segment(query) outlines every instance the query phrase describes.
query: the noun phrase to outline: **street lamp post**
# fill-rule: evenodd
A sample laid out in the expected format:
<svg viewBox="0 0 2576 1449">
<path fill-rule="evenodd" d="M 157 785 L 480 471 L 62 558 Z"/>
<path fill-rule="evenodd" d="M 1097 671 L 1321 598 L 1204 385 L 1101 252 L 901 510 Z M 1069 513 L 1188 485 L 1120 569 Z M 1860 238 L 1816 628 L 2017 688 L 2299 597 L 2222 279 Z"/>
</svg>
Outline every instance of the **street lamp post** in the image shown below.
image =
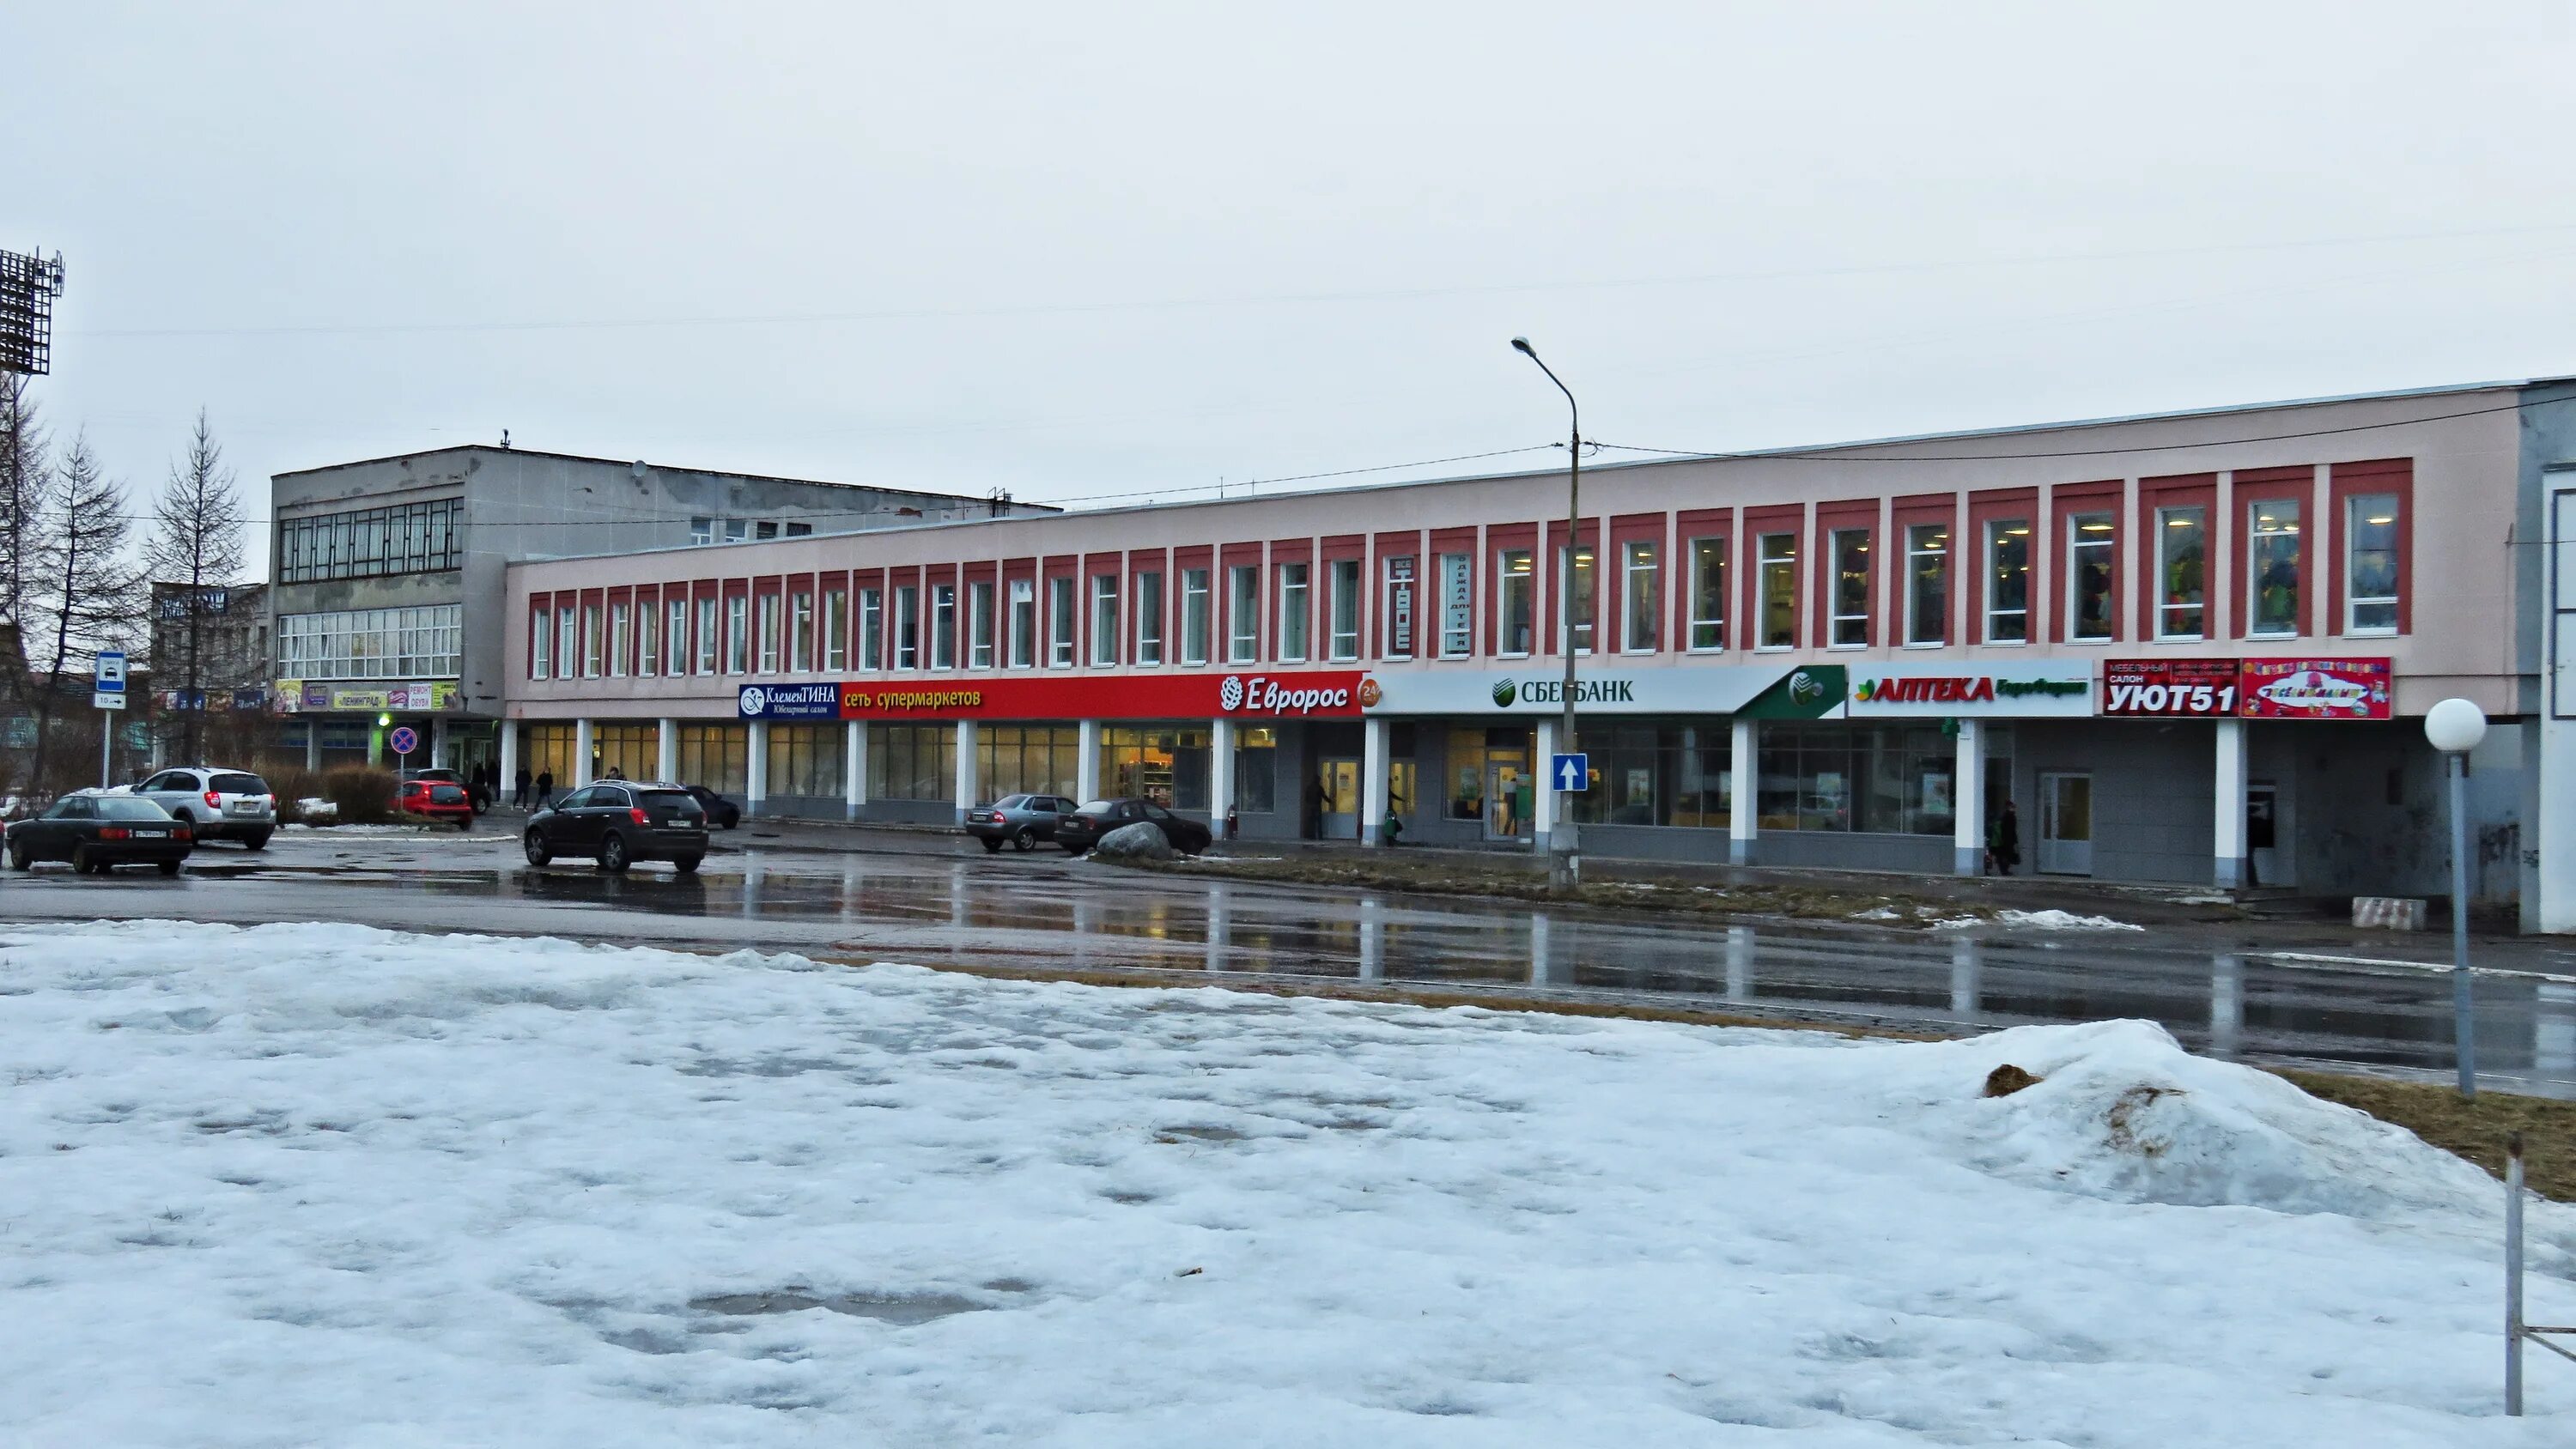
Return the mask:
<svg viewBox="0 0 2576 1449">
<path fill-rule="evenodd" d="M 2456 1051 L 2459 1091 L 2466 1100 L 2475 1096 L 2473 999 L 2468 947 L 2468 833 L 2466 799 L 2466 754 L 2480 742 L 2487 728 L 2487 719 L 2473 702 L 2453 697 L 2436 703 L 2427 713 L 2424 729 L 2429 742 L 2446 756 L 2451 824 L 2451 877 Z"/>
<path fill-rule="evenodd" d="M 1567 565 L 1560 587 L 1558 608 L 1563 627 L 1564 671 L 1558 753 L 1575 752 L 1577 682 L 1573 598 L 1581 524 L 1579 505 L 1580 448 L 1579 407 L 1572 393 L 1539 356 L 1526 337 L 1515 337 L 1510 344 L 1537 364 L 1568 399 L 1570 412 Z M 1550 832 L 1550 890 L 1568 894 L 1580 882 L 1580 837 L 1565 818 L 1565 807 L 1560 801 Z M 1546 761 L 1540 768 L 1552 770 L 1553 761 Z M 1543 539 L 1539 552 L 1544 559 Z"/>
</svg>

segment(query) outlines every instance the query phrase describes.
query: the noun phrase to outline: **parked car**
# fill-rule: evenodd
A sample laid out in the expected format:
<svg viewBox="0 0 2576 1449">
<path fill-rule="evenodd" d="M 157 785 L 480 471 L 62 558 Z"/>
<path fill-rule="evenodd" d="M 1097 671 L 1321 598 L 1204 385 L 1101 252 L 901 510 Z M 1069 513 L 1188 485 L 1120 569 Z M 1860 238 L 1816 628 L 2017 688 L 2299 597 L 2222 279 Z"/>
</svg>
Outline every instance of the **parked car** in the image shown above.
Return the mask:
<svg viewBox="0 0 2576 1449">
<path fill-rule="evenodd" d="M 406 782 L 416 780 L 454 784 L 464 789 L 472 809 L 477 812 L 487 812 L 492 808 L 493 802 L 490 792 L 477 782 L 467 779 L 457 771 L 443 767 L 429 767 L 409 771 L 403 777 Z"/>
<path fill-rule="evenodd" d="M 189 825 L 197 841 L 230 837 L 252 851 L 263 849 L 277 825 L 275 796 L 262 778 L 250 772 L 213 767 L 178 767 L 161 770 L 139 783 L 111 792 L 149 799 L 174 818 Z"/>
<path fill-rule="evenodd" d="M 193 848 L 195 836 L 189 824 L 179 820 L 152 799 L 110 792 L 85 792 L 61 798 L 39 816 L 10 823 L 5 836 L 10 867 L 27 872 L 37 860 L 68 859 L 76 873 L 104 873 L 117 864 L 154 863 L 165 876 L 176 876 Z"/>
<path fill-rule="evenodd" d="M 471 831 L 474 820 L 474 811 L 466 788 L 462 784 L 414 778 L 402 781 L 391 804 L 395 813 L 424 820 L 430 823 L 454 823 L 460 830 Z"/>
<path fill-rule="evenodd" d="M 623 872 L 636 860 L 667 860 L 682 874 L 697 871 L 709 844 L 706 812 L 691 789 L 673 784 L 615 781 L 595 783 L 566 795 L 531 817 L 522 838 L 526 857 L 532 866 L 543 867 L 559 855 L 591 858 L 606 872 Z"/>
<path fill-rule="evenodd" d="M 726 799 L 713 790 L 701 785 L 679 786 L 698 803 L 707 821 L 711 824 L 730 831 L 739 826 L 742 816 L 741 806 Z"/>
<path fill-rule="evenodd" d="M 1212 837 L 1209 827 L 1179 816 L 1151 801 L 1133 797 L 1087 802 L 1074 812 L 1061 816 L 1055 830 L 1055 839 L 1069 854 L 1085 854 L 1108 832 L 1129 824 L 1147 821 L 1158 826 L 1174 849 L 1185 854 L 1197 854 L 1208 846 Z"/>
<path fill-rule="evenodd" d="M 1032 850 L 1038 842 L 1055 840 L 1058 820 L 1076 810 L 1075 802 L 1060 796 L 1022 793 L 1007 796 L 988 805 L 977 806 L 966 814 L 965 832 L 982 843 L 989 853 L 997 853 L 1007 844 L 1020 851 Z"/>
</svg>

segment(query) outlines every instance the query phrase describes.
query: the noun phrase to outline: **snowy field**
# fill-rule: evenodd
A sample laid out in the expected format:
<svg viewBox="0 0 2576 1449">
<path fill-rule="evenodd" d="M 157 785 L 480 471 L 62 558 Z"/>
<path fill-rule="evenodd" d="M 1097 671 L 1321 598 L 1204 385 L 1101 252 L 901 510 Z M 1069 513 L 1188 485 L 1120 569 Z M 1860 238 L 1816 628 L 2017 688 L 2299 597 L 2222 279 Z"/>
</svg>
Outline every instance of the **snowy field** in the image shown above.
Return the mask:
<svg viewBox="0 0 2576 1449">
<path fill-rule="evenodd" d="M 1618 1445 L 2542 1446 L 2576 1439 L 2576 1366 L 2534 1353 L 2531 1420 L 2500 1419 L 2499 1191 L 2469 1166 L 2254 1071 L 2191 1058 L 2140 1024 L 2020 1030 L 1961 1044 L 1854 1044 L 1814 1035 L 991 981 L 913 970 L 309 927 L 151 925 L 0 931 L 0 1041 L 12 1080 L 0 1134 L 0 1443 L 46 1445 Z M 2538 1209 L 2534 1319 L 2576 1322 L 2576 1213 Z M 2047 1078 L 2012 1098 L 1981 1099 L 1985 1073 L 2008 1060 Z"/>
</svg>

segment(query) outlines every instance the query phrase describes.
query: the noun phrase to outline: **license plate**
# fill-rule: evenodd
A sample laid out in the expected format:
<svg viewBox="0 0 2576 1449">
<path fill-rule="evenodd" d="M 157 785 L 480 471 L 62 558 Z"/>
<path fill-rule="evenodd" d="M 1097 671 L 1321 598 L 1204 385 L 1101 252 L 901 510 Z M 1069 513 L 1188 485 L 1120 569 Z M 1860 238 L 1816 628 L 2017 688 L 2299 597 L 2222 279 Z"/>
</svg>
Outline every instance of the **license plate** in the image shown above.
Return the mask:
<svg viewBox="0 0 2576 1449">
<path fill-rule="evenodd" d="M 168 834 L 166 830 L 150 829 L 140 829 L 132 831 L 132 837 L 139 839 L 153 839 L 166 838 Z"/>
<path fill-rule="evenodd" d="M 227 808 L 229 813 L 247 815 L 257 814 L 260 808 L 255 802 L 245 801 L 234 801 Z"/>
</svg>

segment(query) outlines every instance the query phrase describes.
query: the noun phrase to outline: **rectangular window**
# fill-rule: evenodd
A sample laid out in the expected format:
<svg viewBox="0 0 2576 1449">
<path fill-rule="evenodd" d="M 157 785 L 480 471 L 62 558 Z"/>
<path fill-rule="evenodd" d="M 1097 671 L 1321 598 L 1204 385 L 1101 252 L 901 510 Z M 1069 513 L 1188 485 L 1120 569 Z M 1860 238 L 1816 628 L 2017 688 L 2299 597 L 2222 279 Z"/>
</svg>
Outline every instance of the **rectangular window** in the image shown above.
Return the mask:
<svg viewBox="0 0 2576 1449">
<path fill-rule="evenodd" d="M 1725 634 L 1728 540 L 1722 537 L 1703 537 L 1690 540 L 1692 578 L 1689 648 L 1694 651 L 1716 651 L 1725 648 Z"/>
<path fill-rule="evenodd" d="M 759 673 L 773 674 L 779 671 L 782 660 L 783 635 L 781 622 L 782 602 L 780 595 L 773 593 L 759 596 L 757 613 Z"/>
<path fill-rule="evenodd" d="M 631 644 L 631 606 L 627 601 L 617 600 L 609 605 L 609 645 L 607 659 L 607 672 L 610 677 L 622 677 L 626 676 Z"/>
<path fill-rule="evenodd" d="M 825 672 L 840 673 L 847 669 L 849 633 L 848 594 L 847 586 L 835 585 L 824 589 L 820 627 L 822 646 L 822 667 Z"/>
<path fill-rule="evenodd" d="M 1762 534 L 1757 541 L 1761 616 L 1759 649 L 1795 648 L 1797 640 L 1797 539 L 1794 533 Z"/>
<path fill-rule="evenodd" d="M 1948 569 L 1950 532 L 1948 524 L 1913 524 L 1906 529 L 1907 584 L 1905 606 L 1905 642 L 1911 646 L 1947 643 Z"/>
<path fill-rule="evenodd" d="M 727 520 L 722 523 L 723 540 L 728 543 L 736 543 L 745 541 L 747 535 L 745 522 L 741 520 Z"/>
<path fill-rule="evenodd" d="M 1508 656 L 1528 655 L 1534 646 L 1534 562 L 1531 550 L 1511 549 L 1499 552 L 1497 578 L 1499 619 L 1502 632 L 1501 652 Z"/>
<path fill-rule="evenodd" d="M 920 624 L 918 585 L 897 585 L 893 590 L 893 668 L 900 671 L 916 670 L 919 666 Z"/>
<path fill-rule="evenodd" d="M 1059 668 L 1070 667 L 1075 663 L 1076 644 L 1075 581 L 1068 576 L 1048 579 L 1049 666 Z"/>
<path fill-rule="evenodd" d="M 772 540 L 778 537 L 778 524 L 773 521 L 757 521 L 754 533 L 755 538 L 759 540 Z"/>
<path fill-rule="evenodd" d="M 1659 645 L 1660 594 L 1657 585 L 1657 551 L 1654 543 L 1632 540 L 1622 546 L 1624 614 L 1622 646 L 1627 653 L 1653 652 Z"/>
<path fill-rule="evenodd" d="M 861 589 L 859 596 L 859 656 L 855 665 L 860 670 L 873 672 L 885 668 L 883 599 L 881 587 L 869 586 Z"/>
<path fill-rule="evenodd" d="M 2031 526 L 2026 519 L 1988 520 L 1985 530 L 1986 572 L 1986 608 L 1985 639 L 1987 643 L 2027 643 L 2030 637 L 2029 582 L 2029 549 Z"/>
<path fill-rule="evenodd" d="M 2068 637 L 2077 642 L 2103 642 L 2113 638 L 2113 591 L 2115 584 L 2116 532 L 2113 514 L 2106 512 L 2082 512 L 2069 518 Z"/>
<path fill-rule="evenodd" d="M 595 604 L 585 603 L 581 606 L 580 625 L 582 678 L 596 678 L 601 674 L 602 638 L 600 607 Z"/>
<path fill-rule="evenodd" d="M 953 669 L 956 663 L 957 617 L 955 585 L 951 583 L 936 583 L 931 586 L 932 608 L 932 669 Z"/>
<path fill-rule="evenodd" d="M 692 545 L 707 545 L 713 543 L 715 520 L 710 517 L 691 517 L 689 541 Z"/>
<path fill-rule="evenodd" d="M 1034 582 L 1025 578 L 1009 582 L 1009 644 L 1008 667 L 1016 669 L 1032 668 L 1035 662 L 1036 610 Z"/>
<path fill-rule="evenodd" d="M 802 674 L 812 672 L 814 667 L 814 612 L 813 595 L 810 590 L 799 590 L 790 597 L 789 616 L 788 667 L 791 672 Z"/>
<path fill-rule="evenodd" d="M 578 635 L 578 612 L 572 604 L 562 604 L 556 608 L 556 625 L 557 645 L 555 659 L 557 679 L 568 679 L 575 677 L 577 668 Z"/>
<path fill-rule="evenodd" d="M 1440 556 L 1441 619 L 1440 656 L 1446 658 L 1462 658 L 1472 654 L 1474 642 L 1472 557 L 1463 553 L 1445 553 Z"/>
<path fill-rule="evenodd" d="M 1309 564 L 1301 562 L 1279 564 L 1280 612 L 1276 656 L 1281 662 L 1301 662 L 1308 657 Z"/>
<path fill-rule="evenodd" d="M 716 674 L 719 660 L 718 601 L 709 595 L 696 600 L 696 673 L 703 676 Z"/>
<path fill-rule="evenodd" d="M 813 532 L 813 525 L 809 523 L 789 522 L 784 525 L 784 536 L 790 538 L 811 536 Z"/>
<path fill-rule="evenodd" d="M 1594 650 L 1597 609 L 1597 550 L 1589 543 L 1572 550 L 1572 585 L 1570 593 L 1564 588 L 1568 575 L 1567 549 L 1558 550 L 1559 575 L 1560 649 L 1567 643 L 1565 635 L 1570 628 L 1573 649 L 1578 653 L 1590 653 Z"/>
<path fill-rule="evenodd" d="M 1228 663 L 1245 664 L 1256 662 L 1259 636 L 1259 579 L 1256 565 L 1229 566 L 1228 637 Z"/>
<path fill-rule="evenodd" d="M 749 660 L 748 619 L 748 600 L 743 596 L 735 595 L 725 598 L 725 672 L 730 675 L 740 675 L 747 672 Z"/>
<path fill-rule="evenodd" d="M 1827 535 L 1828 556 L 1832 572 L 1828 647 L 1866 647 L 1870 641 L 1871 561 L 1871 530 L 1864 528 L 1835 529 Z"/>
<path fill-rule="evenodd" d="M 1327 657 L 1335 661 L 1352 661 L 1359 657 L 1361 562 L 1356 559 L 1335 560 L 1328 564 L 1329 610 Z"/>
<path fill-rule="evenodd" d="M 2155 546 L 2157 569 L 2157 637 L 2161 639 L 2201 639 L 2205 633 L 2205 507 L 2194 505 L 2158 509 Z"/>
<path fill-rule="evenodd" d="M 1163 662 L 1164 620 L 1163 576 L 1158 570 L 1137 573 L 1135 581 L 1135 610 L 1137 633 L 1135 662 L 1140 665 L 1159 665 Z"/>
<path fill-rule="evenodd" d="M 688 668 L 688 601 L 684 598 L 670 598 L 665 600 L 666 672 L 668 676 L 683 676 Z"/>
<path fill-rule="evenodd" d="M 2248 633 L 2254 637 L 2293 637 L 2300 631 L 2300 503 L 2294 499 L 2255 500 L 2248 505 Z"/>
<path fill-rule="evenodd" d="M 639 645 L 638 662 L 636 671 L 639 676 L 651 677 L 660 674 L 659 634 L 660 607 L 657 602 L 646 602 L 639 600 L 636 606 L 636 621 Z"/>
<path fill-rule="evenodd" d="M 1386 594 L 1384 603 L 1385 657 L 1392 659 L 1411 659 L 1414 653 L 1415 611 L 1415 559 L 1411 556 L 1397 556 L 1386 559 Z"/>
<path fill-rule="evenodd" d="M 2346 500 L 2346 634 L 2394 634 L 2398 627 L 2401 583 L 2398 541 L 2398 497 L 2391 493 L 2353 495 Z"/>
<path fill-rule="evenodd" d="M 978 669 L 990 669 L 995 661 L 994 583 L 990 580 L 977 580 L 970 583 L 968 594 L 969 632 L 969 666 Z"/>
<path fill-rule="evenodd" d="M 436 605 L 279 616 L 278 625 L 279 666 L 293 677 L 322 680 L 420 679 L 458 675 L 462 605 Z M 531 612 L 531 642 L 541 643 L 561 625 L 541 607 Z M 566 658 L 563 640 L 556 638 L 551 662 L 560 670 Z M 569 605 L 561 617 L 573 617 Z"/>
<path fill-rule="evenodd" d="M 1119 663 L 1119 581 L 1117 575 L 1095 575 L 1092 579 L 1092 638 L 1091 661 L 1094 666 L 1113 666 Z"/>
<path fill-rule="evenodd" d="M 545 679 L 550 672 L 552 661 L 552 624 L 551 609 L 539 607 L 532 611 L 530 632 L 529 677 L 533 679 Z"/>
<path fill-rule="evenodd" d="M 1205 665 L 1210 659 L 1210 571 L 1203 568 L 1183 570 L 1181 662 L 1186 665 Z"/>
</svg>

